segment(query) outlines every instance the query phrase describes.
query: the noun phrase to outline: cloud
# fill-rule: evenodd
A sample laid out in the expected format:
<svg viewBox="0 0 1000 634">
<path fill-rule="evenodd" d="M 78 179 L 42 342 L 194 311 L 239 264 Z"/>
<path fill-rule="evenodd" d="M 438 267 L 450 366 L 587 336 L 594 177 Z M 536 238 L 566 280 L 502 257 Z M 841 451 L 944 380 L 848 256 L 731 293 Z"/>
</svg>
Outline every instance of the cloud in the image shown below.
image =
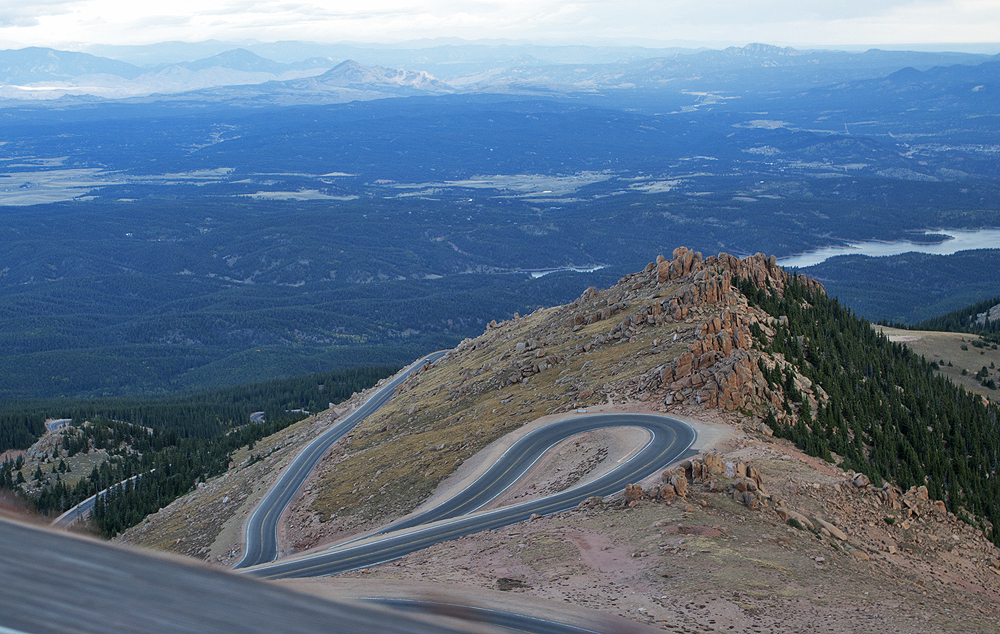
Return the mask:
<svg viewBox="0 0 1000 634">
<path fill-rule="evenodd" d="M 76 0 L 34 0 L 30 2 L 16 2 L 8 0 L 0 0 L 0 27 L 28 27 L 38 25 L 40 17 L 72 12 L 78 3 Z"/>
<path fill-rule="evenodd" d="M 388 42 L 437 37 L 484 38 L 588 43 L 597 40 L 638 41 L 770 42 L 794 45 L 996 41 L 1000 32 L 1000 3 L 995 0 L 839 0 L 835 2 L 812 0 L 699 0 L 366 0 L 362 4 L 338 0 L 174 0 L 170 2 L 122 0 L 0 0 L 0 38 L 51 46 L 61 42 L 133 44 L 172 40 L 195 41 L 210 39 L 238 41 L 243 39 Z"/>
</svg>

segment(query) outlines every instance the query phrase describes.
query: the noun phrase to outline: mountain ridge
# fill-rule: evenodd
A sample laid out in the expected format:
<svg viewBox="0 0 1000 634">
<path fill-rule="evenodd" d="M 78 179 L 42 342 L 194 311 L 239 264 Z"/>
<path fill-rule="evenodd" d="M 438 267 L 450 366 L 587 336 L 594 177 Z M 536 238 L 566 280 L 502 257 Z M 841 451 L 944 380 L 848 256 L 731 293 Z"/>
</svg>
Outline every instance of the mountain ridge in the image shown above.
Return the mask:
<svg viewBox="0 0 1000 634">
<path fill-rule="evenodd" d="M 876 78 L 890 74 L 905 65 L 926 68 L 951 62 L 974 64 L 991 60 L 996 56 L 871 50 L 859 54 L 834 51 L 803 51 L 766 44 L 754 43 L 720 50 L 675 51 L 668 49 L 621 49 L 621 54 L 588 55 L 574 47 L 546 49 L 464 46 L 414 50 L 388 49 L 377 55 L 368 54 L 377 49 L 305 47 L 301 52 L 314 54 L 291 61 L 274 61 L 243 45 L 190 61 L 174 61 L 142 66 L 90 54 L 40 48 L 0 51 L 0 84 L 4 98 L 20 100 L 50 100 L 65 95 L 89 95 L 108 98 L 144 97 L 216 89 L 232 94 L 235 87 L 314 76 L 338 63 L 334 60 L 363 56 L 359 66 L 369 68 L 367 84 L 360 73 L 349 87 L 372 92 L 396 82 L 396 89 L 379 93 L 379 97 L 419 94 L 401 89 L 402 85 L 431 94 L 462 88 L 500 92 L 551 90 L 563 92 L 609 89 L 660 88 L 682 82 L 688 84 L 681 89 L 745 90 L 747 77 L 740 73 L 753 72 L 753 81 L 778 86 L 814 87 L 829 83 Z M 225 97 L 200 91 L 187 97 L 216 101 Z M 405 71 L 403 78 L 393 78 L 387 67 L 419 69 Z M 61 85 L 29 90 L 33 85 L 56 81 Z M 317 100 L 316 84 L 301 85 Z M 258 50 L 280 52 L 281 47 Z M 219 47 L 212 46 L 202 50 L 209 53 Z M 372 95 L 350 95 L 362 99 Z"/>
<path fill-rule="evenodd" d="M 933 463 L 944 456 L 884 463 L 884 452 L 917 445 L 930 452 L 955 444 L 952 433 L 979 437 L 990 406 L 968 396 L 942 406 L 970 412 L 961 424 L 935 417 L 933 433 L 923 417 L 910 423 L 898 417 L 896 404 L 928 388 L 941 398 L 956 391 L 931 376 L 930 367 L 826 299 L 820 283 L 784 271 L 769 257 L 704 256 L 681 247 L 607 289 L 588 288 L 576 301 L 489 325 L 484 335 L 465 340 L 438 363 L 424 365 L 397 388 L 394 399 L 340 441 L 311 477 L 290 510 L 281 552 L 291 554 L 356 537 L 408 513 L 451 484 L 458 465 L 483 459 L 483 451 L 535 424 L 581 410 L 665 413 L 699 425 L 701 456 L 607 500 L 591 500 L 577 510 L 441 545 L 371 570 L 374 579 L 418 579 L 420 569 L 488 588 L 499 577 L 521 579 L 535 596 L 588 600 L 614 611 L 613 585 L 656 596 L 663 584 L 692 599 L 712 589 L 693 582 L 706 565 L 726 578 L 763 574 L 752 561 L 780 562 L 783 573 L 764 583 L 767 588 L 785 587 L 789 580 L 854 604 L 844 592 L 877 588 L 891 577 L 924 571 L 939 592 L 951 593 L 949 577 L 938 575 L 945 561 L 979 586 L 963 585 L 973 613 L 996 613 L 987 598 L 999 589 L 996 579 L 1000 564 L 984 499 L 997 493 L 989 477 L 943 487 Z M 305 429 L 321 430 L 366 397 L 359 395 L 336 411 L 326 412 L 256 446 L 264 460 L 248 462 L 249 452 L 236 455 L 231 472 L 166 508 L 119 538 L 129 543 L 156 544 L 225 566 L 240 549 L 238 530 L 262 487 L 247 485 L 276 470 L 309 437 Z M 565 442 L 540 471 L 496 503 L 501 505 L 567 488 L 622 456 L 624 437 L 591 436 Z M 587 548 L 568 547 L 510 570 L 504 551 L 523 561 L 528 552 L 505 539 L 570 544 L 585 526 L 588 543 L 605 544 L 618 557 L 640 560 L 626 579 L 590 561 Z M 774 631 L 794 631 L 810 618 L 783 599 L 769 605 L 792 623 Z M 684 551 L 686 541 L 703 562 L 684 567 L 672 557 Z M 870 373 L 869 359 L 847 362 L 858 345 L 884 364 Z M 663 613 L 655 604 L 640 599 L 631 618 Z M 367 575 L 347 573 L 312 588 L 332 588 Z M 876 393 L 885 407 L 850 413 L 852 403 L 868 403 Z M 817 610 L 839 623 L 855 623 L 826 604 Z M 992 442 L 989 449 L 955 448 L 986 458 L 997 451 Z M 877 426 L 861 425 L 868 412 L 882 412 Z M 212 517 L 211 526 L 178 520 L 182 517 Z M 717 621 L 723 617 L 724 603 L 709 611 Z M 911 619 L 901 604 L 888 611 Z M 945 614 L 943 604 L 932 602 L 928 609 Z M 915 416 L 923 407 L 906 401 Z M 854 575 L 846 588 L 840 574 Z M 975 461 L 974 473 L 990 467 Z M 835 356 L 833 339 L 844 349 Z"/>
<path fill-rule="evenodd" d="M 770 317 L 748 305 L 730 282 L 733 276 L 781 290 L 793 277 L 762 255 L 741 259 L 723 254 L 707 257 L 680 247 L 670 260 L 662 258 L 601 292 L 591 286 L 575 302 L 489 325 L 483 336 L 465 340 L 442 360 L 419 369 L 398 387 L 394 399 L 341 440 L 307 486 L 315 491 L 293 510 L 326 518 L 325 529 L 349 536 L 412 510 L 450 472 L 490 442 L 543 415 L 565 413 L 610 402 L 642 404 L 654 411 L 679 413 L 691 407 L 733 412 L 771 402 L 782 392 L 767 386 L 752 350 L 755 323 L 769 329 Z M 383 481 L 378 506 L 364 506 L 368 494 L 356 484 L 372 478 Z M 385 462 L 390 455 L 416 455 L 416 464 Z M 158 520 L 152 518 L 142 533 L 157 532 Z M 318 417 L 328 425 L 335 413 L 326 412 Z M 348 411 L 362 401 L 354 400 L 337 411 Z M 272 461 L 264 460 L 259 469 L 273 470 Z M 444 449 L 428 452 L 425 447 L 443 445 Z M 810 282 L 810 288 L 821 291 L 819 283 Z"/>
</svg>

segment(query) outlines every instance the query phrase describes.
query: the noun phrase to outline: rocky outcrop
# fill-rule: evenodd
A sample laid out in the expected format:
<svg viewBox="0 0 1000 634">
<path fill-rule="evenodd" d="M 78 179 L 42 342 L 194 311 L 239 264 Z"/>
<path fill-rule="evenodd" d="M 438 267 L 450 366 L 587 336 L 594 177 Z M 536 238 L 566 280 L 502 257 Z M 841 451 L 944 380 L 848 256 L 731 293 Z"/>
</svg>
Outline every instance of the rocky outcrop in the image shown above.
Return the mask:
<svg viewBox="0 0 1000 634">
<path fill-rule="evenodd" d="M 758 508 L 763 494 L 762 477 L 759 471 L 752 466 L 741 462 L 724 461 L 718 453 L 707 453 L 702 456 L 681 462 L 678 466 L 661 474 L 661 484 L 644 490 L 639 485 L 627 484 L 624 493 L 623 504 L 631 508 L 636 506 L 643 500 L 669 502 L 676 498 L 686 498 L 696 490 L 715 493 L 728 493 L 737 501 L 751 508 Z"/>
<path fill-rule="evenodd" d="M 678 247 L 673 252 L 673 260 L 665 260 L 662 256 L 658 257 L 655 267 L 657 284 L 663 284 L 696 273 L 694 281 L 703 292 L 721 275 L 730 279 L 735 278 L 751 282 L 760 289 L 772 289 L 780 294 L 792 276 L 779 267 L 775 256 L 766 256 L 760 253 L 744 258 L 740 258 L 724 253 L 703 258 L 701 253 L 691 251 L 685 247 Z M 799 282 L 807 284 L 811 289 L 822 289 L 822 285 L 815 280 L 799 277 Z M 699 272 L 706 274 L 698 280 Z"/>
<path fill-rule="evenodd" d="M 668 408 L 691 402 L 728 410 L 736 410 L 763 405 L 780 408 L 785 401 L 780 387 L 770 387 L 760 369 L 761 354 L 754 346 L 754 330 L 766 337 L 773 337 L 775 327 L 787 326 L 787 318 L 774 318 L 748 306 L 747 301 L 733 282 L 748 281 L 760 288 L 781 294 L 791 277 L 770 258 L 760 254 L 742 259 L 724 253 L 706 257 L 680 246 L 672 253 L 672 260 L 660 255 L 642 271 L 622 278 L 617 286 L 604 295 L 591 288 L 569 307 L 568 325 L 575 331 L 602 321 L 618 319 L 607 331 L 582 344 L 579 351 L 588 352 L 597 346 L 636 340 L 645 330 L 667 326 L 671 338 L 654 339 L 654 346 L 674 348 L 679 330 L 683 332 L 686 349 L 652 373 L 644 376 L 633 386 L 629 396 L 639 397 L 659 392 L 663 403 Z M 796 382 L 814 405 L 826 395 L 813 393 L 806 379 L 796 374 Z M 818 282 L 800 278 L 800 282 L 822 290 Z M 769 368 L 781 362 L 768 358 L 763 361 Z"/>
<path fill-rule="evenodd" d="M 955 515 L 950 513 L 945 502 L 941 500 L 931 500 L 927 486 L 915 486 L 904 492 L 899 488 L 889 483 L 885 483 L 881 488 L 876 490 L 876 494 L 881 502 L 889 509 L 899 512 L 903 519 L 916 518 L 931 516 L 954 519 Z M 864 474 L 855 474 L 851 480 L 856 484 L 859 476 L 867 478 Z"/>
<path fill-rule="evenodd" d="M 624 278 L 622 282 L 629 283 L 648 275 L 647 285 L 654 283 L 662 291 L 668 286 L 672 293 L 647 304 L 607 332 L 610 340 L 634 336 L 637 329 L 681 321 L 690 322 L 694 316 L 707 315 L 695 328 L 695 336 L 686 350 L 659 370 L 659 387 L 663 392 L 663 403 L 669 407 L 691 401 L 720 409 L 735 410 L 767 404 L 780 408 L 784 401 L 783 393 L 768 385 L 759 367 L 760 353 L 754 350 L 753 333 L 754 325 L 766 336 L 774 336 L 773 327 L 787 325 L 787 318 L 776 320 L 748 307 L 744 296 L 730 283 L 734 280 L 747 280 L 761 288 L 781 293 L 791 277 L 773 259 L 760 254 L 743 259 L 725 254 L 703 258 L 701 254 L 680 247 L 674 251 L 672 261 L 659 256 L 644 273 Z M 804 377 L 800 377 L 801 391 L 816 401 L 825 395 L 813 395 Z M 822 289 L 818 282 L 802 279 L 803 283 Z M 606 314 L 614 314 L 617 303 Z M 767 366 L 776 362 L 768 359 Z"/>
<path fill-rule="evenodd" d="M 760 254 L 740 259 L 725 253 L 708 257 L 680 246 L 668 258 L 661 255 L 639 272 L 622 277 L 616 285 L 603 291 L 590 286 L 572 303 L 499 323 L 490 323 L 482 336 L 464 341 L 449 354 L 450 359 L 478 357 L 475 365 L 469 364 L 439 389 L 450 402 L 490 391 L 567 384 L 559 393 L 573 397 L 564 401 L 566 409 L 611 401 L 636 400 L 650 402 L 665 411 L 697 405 L 731 411 L 769 408 L 783 425 L 794 422 L 784 411 L 783 382 L 769 381 L 767 371 L 792 375 L 796 388 L 815 410 L 826 396 L 779 355 L 764 354 L 758 340 L 771 340 L 780 328 L 787 326 L 787 318 L 775 318 L 750 305 L 738 286 L 748 282 L 771 293 L 782 293 L 792 278 L 771 259 Z M 576 355 L 596 356 L 605 367 L 591 373 L 573 359 Z M 396 390 L 403 394 L 422 380 L 422 373 L 416 373 Z M 611 354 L 608 348 L 626 344 L 631 347 Z M 823 287 L 802 277 L 803 283 Z"/>
<path fill-rule="evenodd" d="M 975 323 L 979 325 L 985 325 L 989 322 L 1000 321 L 1000 304 L 993 306 L 988 310 L 982 313 L 976 315 Z"/>
</svg>

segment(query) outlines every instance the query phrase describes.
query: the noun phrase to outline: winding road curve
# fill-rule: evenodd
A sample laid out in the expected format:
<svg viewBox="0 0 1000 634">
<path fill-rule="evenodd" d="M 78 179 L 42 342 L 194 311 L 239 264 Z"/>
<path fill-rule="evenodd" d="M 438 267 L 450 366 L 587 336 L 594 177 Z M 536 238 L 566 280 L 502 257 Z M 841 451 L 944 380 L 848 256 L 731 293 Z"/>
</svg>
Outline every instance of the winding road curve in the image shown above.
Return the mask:
<svg viewBox="0 0 1000 634">
<path fill-rule="evenodd" d="M 350 431 L 360 422 L 383 406 L 393 395 L 397 386 L 403 382 L 410 374 L 428 362 L 433 363 L 443 357 L 448 351 L 438 351 L 424 357 L 411 365 L 382 387 L 359 408 L 316 438 L 300 452 L 282 474 L 251 515 L 245 530 L 245 540 L 244 557 L 233 567 L 236 569 L 273 561 L 277 556 L 277 525 L 281 515 L 301 487 L 308 476 L 332 445 Z"/>
<path fill-rule="evenodd" d="M 669 417 L 637 414 L 598 414 L 594 415 L 573 415 L 540 428 L 519 439 L 475 482 L 456 496 L 427 511 L 389 526 L 371 537 L 341 545 L 317 554 L 258 566 L 246 572 L 267 579 L 326 576 L 390 561 L 435 544 L 485 530 L 494 529 L 529 519 L 533 514 L 546 515 L 570 509 L 591 496 L 607 496 L 621 491 L 626 484 L 638 482 L 657 473 L 668 465 L 692 453 L 690 449 L 696 438 L 694 430 L 685 423 Z M 649 432 L 650 440 L 633 457 L 611 471 L 589 482 L 543 498 L 484 512 L 476 512 L 522 477 L 543 455 L 560 442 L 586 431 L 609 427 L 639 427 Z"/>
<path fill-rule="evenodd" d="M 383 631 L 416 634 L 424 632 L 468 631 L 464 626 L 408 620 L 405 616 L 321 601 L 205 569 L 0 521 L 0 560 L 18 564 L 0 567 L 0 573 L 17 573 L 4 586 L 23 589 L 0 599 L 0 612 L 6 616 L 0 634 L 42 634 L 70 629 L 84 633 L 106 631 L 108 614 L 115 614 L 114 627 L 124 632 L 157 631 L 189 634 L 206 628 L 221 632 L 321 632 L 335 623 L 337 631 L 356 632 Z M 270 579 L 330 575 L 396 559 L 414 551 L 461 536 L 572 508 L 588 497 L 618 493 L 626 484 L 640 481 L 692 452 L 696 431 L 680 421 L 663 416 L 630 414 L 572 415 L 535 430 L 520 438 L 470 486 L 432 509 L 397 522 L 372 535 L 309 556 L 258 565 L 241 573 Z M 522 478 L 540 458 L 562 441 L 594 429 L 625 426 L 643 428 L 651 434 L 648 443 L 620 466 L 588 483 L 539 499 L 489 511 L 479 510 Z M 390 399 L 398 385 L 417 368 L 446 354 L 440 351 L 418 361 L 375 393 L 362 407 L 312 441 L 288 467 L 248 520 L 248 550 L 238 567 L 275 559 L 277 520 L 328 447 Z M 384 599 L 377 602 L 394 608 L 448 616 L 533 634 L 589 634 L 606 629 L 596 622 L 592 629 L 502 611 L 411 600 Z M 49 607 L 51 596 L 60 596 L 60 609 L 54 612 Z M 23 583 L 28 569 L 32 585 Z"/>
</svg>

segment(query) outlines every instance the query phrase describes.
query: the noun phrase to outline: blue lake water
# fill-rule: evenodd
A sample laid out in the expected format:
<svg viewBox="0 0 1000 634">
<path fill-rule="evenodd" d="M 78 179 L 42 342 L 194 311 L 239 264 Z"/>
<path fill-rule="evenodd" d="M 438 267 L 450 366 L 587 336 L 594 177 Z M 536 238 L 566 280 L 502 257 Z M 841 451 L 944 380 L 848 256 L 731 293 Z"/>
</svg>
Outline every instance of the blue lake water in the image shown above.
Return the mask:
<svg viewBox="0 0 1000 634">
<path fill-rule="evenodd" d="M 950 238 L 940 243 L 916 243 L 908 241 L 889 242 L 873 241 L 866 241 L 834 247 L 828 247 L 805 253 L 777 259 L 779 266 L 801 268 L 818 264 L 830 258 L 842 255 L 863 255 L 871 257 L 889 256 L 912 252 L 941 255 L 950 255 L 960 251 L 979 249 L 1000 249 L 1000 229 L 983 229 L 974 231 L 946 230 L 925 231 L 925 235 L 946 235 Z"/>
</svg>

